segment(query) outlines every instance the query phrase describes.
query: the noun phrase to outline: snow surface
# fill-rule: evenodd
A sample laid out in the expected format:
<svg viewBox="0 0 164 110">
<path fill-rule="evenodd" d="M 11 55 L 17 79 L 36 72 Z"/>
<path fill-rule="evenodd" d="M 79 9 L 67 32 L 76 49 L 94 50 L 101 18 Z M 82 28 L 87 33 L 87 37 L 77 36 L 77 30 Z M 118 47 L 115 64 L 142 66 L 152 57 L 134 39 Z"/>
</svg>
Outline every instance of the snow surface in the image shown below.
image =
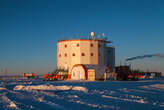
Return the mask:
<svg viewBox="0 0 164 110">
<path fill-rule="evenodd" d="M 3 90 L 7 89 L 6 88 L 0 87 L 0 91 Z"/>
<path fill-rule="evenodd" d="M 98 81 L 94 82 L 82 81 L 53 81 L 20 81 L 14 82 L 16 81 L 10 81 L 6 83 L 1 82 L 0 89 L 0 110 L 164 110 L 164 80 L 143 80 L 141 81 Z"/>
</svg>

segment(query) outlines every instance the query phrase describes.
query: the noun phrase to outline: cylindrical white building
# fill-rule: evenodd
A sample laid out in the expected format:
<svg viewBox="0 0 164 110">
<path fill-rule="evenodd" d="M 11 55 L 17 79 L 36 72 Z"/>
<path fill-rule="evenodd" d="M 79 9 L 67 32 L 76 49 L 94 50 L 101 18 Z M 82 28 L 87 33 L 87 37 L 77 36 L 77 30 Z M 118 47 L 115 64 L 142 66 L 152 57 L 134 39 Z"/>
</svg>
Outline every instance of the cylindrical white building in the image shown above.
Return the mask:
<svg viewBox="0 0 164 110">
<path fill-rule="evenodd" d="M 104 56 L 103 52 L 104 50 L 103 45 L 104 47 L 104 42 L 101 40 L 97 40 L 82 39 L 78 40 L 66 40 L 58 41 L 57 52 L 57 67 L 61 69 L 69 70 L 70 73 L 71 68 L 76 64 L 88 64 L 103 65 L 104 63 Z"/>
<path fill-rule="evenodd" d="M 72 68 L 73 69 L 74 69 L 73 72 L 82 67 L 77 68 L 73 68 L 75 64 L 76 65 L 78 64 L 83 65 L 95 65 L 96 69 L 97 68 L 101 66 L 108 66 L 105 60 L 103 59 L 107 60 L 106 56 L 105 58 L 106 50 L 106 42 L 107 44 L 106 40 L 96 39 L 95 41 L 94 34 L 92 31 L 92 39 L 87 39 L 69 40 L 64 40 L 58 41 L 57 46 L 57 67 L 58 69 L 64 71 L 62 70 L 68 71 L 68 74 L 71 75 Z M 80 79 L 86 79 L 86 77 L 84 77 L 84 73 L 82 68 L 81 71 L 83 73 L 79 73 L 82 75 L 79 75 Z M 72 76 L 71 80 L 72 79 L 78 79 Z M 98 70 L 96 70 L 96 73 L 99 73 Z M 62 74 L 62 72 L 59 73 Z"/>
</svg>

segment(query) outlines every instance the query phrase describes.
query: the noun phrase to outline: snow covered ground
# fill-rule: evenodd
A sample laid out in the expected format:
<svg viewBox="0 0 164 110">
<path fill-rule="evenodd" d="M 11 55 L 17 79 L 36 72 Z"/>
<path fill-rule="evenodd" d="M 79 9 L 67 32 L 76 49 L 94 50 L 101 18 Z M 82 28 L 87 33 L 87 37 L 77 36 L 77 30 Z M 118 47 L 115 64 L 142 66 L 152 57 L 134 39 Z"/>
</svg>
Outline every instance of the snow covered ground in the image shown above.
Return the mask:
<svg viewBox="0 0 164 110">
<path fill-rule="evenodd" d="M 10 81 L 6 83 L 0 82 L 0 110 L 164 110 L 164 80 L 144 80 L 140 81 L 105 81 L 107 82 L 100 81 L 92 82 L 82 81 L 84 82 L 76 81 L 57 81 L 53 82 L 41 81 L 21 81 L 13 82 L 15 81 Z"/>
</svg>

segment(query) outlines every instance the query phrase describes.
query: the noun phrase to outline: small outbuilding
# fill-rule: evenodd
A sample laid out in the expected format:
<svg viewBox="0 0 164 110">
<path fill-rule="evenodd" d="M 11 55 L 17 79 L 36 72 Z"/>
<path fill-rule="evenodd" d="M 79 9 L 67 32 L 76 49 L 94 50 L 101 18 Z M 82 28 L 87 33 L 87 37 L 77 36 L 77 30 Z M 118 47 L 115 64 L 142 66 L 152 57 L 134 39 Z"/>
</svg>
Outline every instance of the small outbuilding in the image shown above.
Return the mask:
<svg viewBox="0 0 164 110">
<path fill-rule="evenodd" d="M 91 65 L 83 64 L 77 64 L 73 66 L 70 74 L 71 77 L 69 78 L 72 80 L 88 80 L 92 81 L 97 80 L 106 80 L 108 77 L 110 73 L 110 68 L 108 66 L 102 65 L 93 65 L 89 64 Z"/>
</svg>

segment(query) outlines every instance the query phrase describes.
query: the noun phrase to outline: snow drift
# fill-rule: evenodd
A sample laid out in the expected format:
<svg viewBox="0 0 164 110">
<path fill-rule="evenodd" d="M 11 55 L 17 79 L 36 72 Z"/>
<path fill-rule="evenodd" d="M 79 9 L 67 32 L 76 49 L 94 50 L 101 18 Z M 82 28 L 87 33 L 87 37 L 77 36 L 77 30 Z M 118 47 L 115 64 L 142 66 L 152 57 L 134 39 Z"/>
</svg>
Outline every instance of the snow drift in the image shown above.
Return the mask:
<svg viewBox="0 0 164 110">
<path fill-rule="evenodd" d="M 151 85 L 141 86 L 141 88 L 148 89 L 157 89 L 164 90 L 164 84 L 155 84 Z"/>
<path fill-rule="evenodd" d="M 43 90 L 47 91 L 45 90 L 49 91 L 47 90 L 61 91 L 73 90 L 77 91 L 88 92 L 88 91 L 85 87 L 77 86 L 72 87 L 74 86 L 64 86 L 66 85 L 60 86 L 46 85 L 36 85 L 28 86 L 18 85 L 14 87 L 14 90 L 21 90 L 25 91 L 38 90 Z"/>
<path fill-rule="evenodd" d="M 0 87 L 0 92 L 2 90 L 6 90 L 6 88 Z"/>
</svg>

